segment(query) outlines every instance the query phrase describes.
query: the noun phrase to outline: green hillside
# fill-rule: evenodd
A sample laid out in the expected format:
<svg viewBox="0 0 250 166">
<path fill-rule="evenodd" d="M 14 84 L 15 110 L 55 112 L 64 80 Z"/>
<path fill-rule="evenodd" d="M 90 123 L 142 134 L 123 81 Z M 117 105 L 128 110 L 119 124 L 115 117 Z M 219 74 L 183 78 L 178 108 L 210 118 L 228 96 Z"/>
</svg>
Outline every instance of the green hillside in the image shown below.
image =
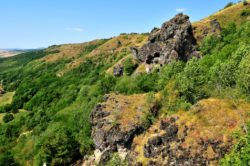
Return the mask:
<svg viewBox="0 0 250 166">
<path fill-rule="evenodd" d="M 38 165 L 69 165 L 81 161 L 86 156 L 92 155 L 95 148 L 91 135 L 92 128 L 89 121 L 91 112 L 98 103 L 106 103 L 109 110 L 115 109 L 113 103 L 106 102 L 104 98 L 105 94 L 112 94 L 117 100 L 125 111 L 121 113 L 117 112 L 112 113 L 112 125 L 118 123 L 124 125 L 124 130 L 130 127 L 131 122 L 135 122 L 134 116 L 143 116 L 139 121 L 146 122 L 146 132 L 134 138 L 132 154 L 136 154 L 135 159 L 146 166 L 151 160 L 143 156 L 144 143 L 155 134 L 155 129 L 159 127 L 161 120 L 176 116 L 181 117 L 177 125 L 181 126 L 179 130 L 184 130 L 184 126 L 193 127 L 193 131 L 188 136 L 184 146 L 194 145 L 193 141 L 202 138 L 218 139 L 226 146 L 229 138 L 234 143 L 227 154 L 217 158 L 213 153 L 206 153 L 208 158 L 216 158 L 211 161 L 212 165 L 247 165 L 250 161 L 250 131 L 249 127 L 250 99 L 250 5 L 239 3 L 223 10 L 194 24 L 194 32 L 200 44 L 199 50 L 203 55 L 201 59 L 193 58 L 187 62 L 179 61 L 173 61 L 169 64 L 148 74 L 143 71 L 143 65 L 132 59 L 130 47 L 135 46 L 141 46 L 147 42 L 148 34 L 123 34 L 114 38 L 98 40 L 80 44 L 55 45 L 45 49 L 21 54 L 10 58 L 0 59 L 0 80 L 3 80 L 3 88 L 6 93 L 0 96 L 0 165 L 6 166 L 11 165 L 23 165 L 27 166 Z M 222 27 L 220 34 L 213 34 L 205 36 L 204 25 L 209 29 L 208 20 L 217 18 Z M 141 103 L 149 107 L 157 102 L 158 115 L 154 116 L 145 112 L 141 115 L 135 110 Z M 126 165 L 128 161 L 122 161 L 114 154 L 106 165 Z M 124 75 L 119 77 L 113 76 L 114 67 L 121 64 L 124 68 Z M 202 149 L 198 145 L 191 152 Z M 13 119 L 6 117 L 13 114 Z"/>
</svg>

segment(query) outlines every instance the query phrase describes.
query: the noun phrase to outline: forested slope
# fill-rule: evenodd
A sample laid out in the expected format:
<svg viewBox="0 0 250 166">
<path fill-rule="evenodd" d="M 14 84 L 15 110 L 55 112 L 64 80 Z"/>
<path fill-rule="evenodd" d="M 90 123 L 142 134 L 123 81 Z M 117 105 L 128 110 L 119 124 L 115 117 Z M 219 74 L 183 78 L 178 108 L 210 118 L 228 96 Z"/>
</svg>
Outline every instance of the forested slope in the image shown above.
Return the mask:
<svg viewBox="0 0 250 166">
<path fill-rule="evenodd" d="M 249 154 L 249 127 L 250 73 L 250 41 L 249 4 L 239 3 L 212 16 L 218 19 L 222 26 L 218 33 L 204 33 L 199 44 L 198 51 L 202 54 L 202 58 L 194 57 L 187 61 L 175 61 L 154 70 L 147 74 L 141 63 L 132 58 L 130 47 L 141 46 L 146 43 L 149 34 L 123 34 L 115 38 L 97 40 L 83 44 L 52 46 L 47 49 L 31 52 L 0 60 L 0 101 L 0 165 L 41 165 L 45 162 L 49 165 L 69 165 L 75 163 L 83 162 L 82 158 L 93 154 L 95 147 L 91 134 L 90 114 L 98 103 L 110 103 L 105 94 L 117 97 L 117 103 L 121 103 L 121 108 L 127 108 L 123 115 L 119 117 L 119 107 L 115 108 L 111 104 L 112 125 L 123 124 L 124 128 L 134 123 L 133 117 L 142 116 L 135 111 L 142 105 L 144 109 L 157 105 L 157 114 L 143 112 L 143 117 L 138 121 L 145 123 L 143 134 L 139 133 L 132 144 L 131 154 L 136 161 L 123 161 L 115 154 L 110 156 L 111 160 L 104 162 L 109 165 L 116 164 L 123 164 L 139 162 L 144 165 L 155 162 L 160 163 L 165 161 L 152 155 L 144 155 L 143 149 L 145 144 L 151 145 L 147 140 L 156 134 L 153 129 L 158 127 L 162 120 L 168 121 L 172 117 L 179 117 L 180 121 L 170 123 L 174 126 L 178 125 L 179 135 L 184 132 L 184 125 L 193 129 L 187 137 L 186 147 L 193 145 L 189 138 L 195 135 L 195 139 L 205 138 L 209 135 L 230 147 L 220 156 L 212 155 L 206 157 L 211 159 L 211 164 L 231 165 L 236 164 L 245 165 L 250 161 Z M 221 14 L 237 7 L 241 11 L 236 16 L 245 21 L 235 22 L 230 16 L 222 15 L 226 22 L 221 23 Z M 118 64 L 123 68 L 123 75 L 115 77 L 114 70 Z M 194 34 L 197 35 L 197 30 L 204 20 L 195 24 Z M 198 120 L 215 118 L 214 123 Z M 220 134 L 216 134 L 214 128 L 226 131 Z M 222 115 L 229 118 L 220 120 Z M 229 137 L 232 142 L 228 144 Z M 224 154 L 228 154 L 223 160 Z M 199 35 L 204 32 L 198 31 Z M 166 145 L 162 143 L 159 147 Z M 174 153 L 176 148 L 172 148 Z"/>
</svg>

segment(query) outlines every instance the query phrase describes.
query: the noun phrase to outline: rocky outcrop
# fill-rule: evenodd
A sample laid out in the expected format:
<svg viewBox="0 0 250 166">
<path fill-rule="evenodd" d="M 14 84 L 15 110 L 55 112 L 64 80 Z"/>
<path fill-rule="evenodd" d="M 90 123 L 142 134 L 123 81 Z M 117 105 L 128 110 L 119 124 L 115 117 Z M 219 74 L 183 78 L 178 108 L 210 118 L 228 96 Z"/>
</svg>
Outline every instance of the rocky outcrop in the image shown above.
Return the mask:
<svg viewBox="0 0 250 166">
<path fill-rule="evenodd" d="M 232 143 L 225 144 L 221 141 L 216 139 L 200 139 L 195 146 L 191 144 L 185 147 L 187 141 L 189 132 L 193 129 L 186 127 L 185 125 L 184 130 L 179 130 L 179 128 L 175 121 L 178 119 L 172 118 L 163 119 L 160 123 L 160 128 L 154 136 L 148 138 L 148 141 L 144 144 L 143 151 L 143 156 L 148 159 L 148 165 L 155 166 L 161 165 L 176 166 L 180 166 L 187 165 L 185 166 L 201 165 L 199 166 L 206 165 L 212 165 L 217 163 L 219 159 L 223 157 L 230 150 Z M 134 157 L 133 152 L 130 157 L 132 163 L 136 163 L 140 165 Z M 197 148 L 196 151 L 193 149 Z"/>
<path fill-rule="evenodd" d="M 164 165 L 169 166 L 218 165 L 219 160 L 230 151 L 235 141 L 231 134 L 236 131 L 240 131 L 243 124 L 250 116 L 246 110 L 250 110 L 250 105 L 243 102 L 236 106 L 232 106 L 231 101 L 216 99 L 207 99 L 200 101 L 196 104 L 187 112 L 179 112 L 167 117 L 160 116 L 150 127 L 145 119 L 154 115 L 157 109 L 155 105 L 147 104 L 147 99 L 145 94 L 139 94 L 127 96 L 116 94 L 104 95 L 104 102 L 98 104 L 92 112 L 90 118 L 92 129 L 92 136 L 96 150 L 92 156 L 87 156 L 80 162 L 87 166 L 97 164 L 104 165 L 111 158 L 113 153 L 118 153 L 121 159 L 128 161 L 129 165 L 148 166 L 153 166 Z"/>
<path fill-rule="evenodd" d="M 187 112 L 180 112 L 165 118 L 161 118 L 141 135 L 135 137 L 128 158 L 131 165 L 156 166 L 160 165 L 173 166 L 194 166 L 218 165 L 221 158 L 231 150 L 235 140 L 232 136 L 232 133 L 239 130 L 243 131 L 241 127 L 244 125 L 244 119 L 248 119 L 249 115 L 246 110 L 250 109 L 250 105 L 246 103 L 242 103 L 235 108 L 232 107 L 230 101 L 215 99 L 207 99 L 198 102 Z"/>
<path fill-rule="evenodd" d="M 222 29 L 220 24 L 217 19 L 214 19 L 210 21 L 211 31 L 211 33 L 214 33 L 212 34 L 217 33 L 221 32 Z"/>
<path fill-rule="evenodd" d="M 123 67 L 120 65 L 116 66 L 115 66 L 113 70 L 113 74 L 115 77 L 119 77 L 123 75 Z"/>
<path fill-rule="evenodd" d="M 152 30 L 149 36 L 148 43 L 144 45 L 140 48 L 133 47 L 132 52 L 135 58 L 141 62 L 148 64 L 159 64 L 161 65 L 166 64 L 174 60 L 181 60 L 185 61 L 189 60 L 192 56 L 198 57 L 202 56 L 196 51 L 196 41 L 193 35 L 192 28 L 188 15 L 178 14 L 171 20 L 166 22 L 162 25 L 161 29 L 155 28 Z"/>
<path fill-rule="evenodd" d="M 95 155 L 95 159 L 96 163 L 105 163 L 109 159 L 109 155 L 113 152 L 118 152 L 121 158 L 126 159 L 127 149 L 130 149 L 133 139 L 136 135 L 140 134 L 147 129 L 147 121 L 143 118 L 152 111 L 155 111 L 155 108 L 150 109 L 147 105 L 145 101 L 145 94 L 126 96 L 114 94 L 109 95 L 105 95 L 104 102 L 96 105 L 90 116 L 90 120 L 92 127 L 92 138 L 94 142 L 95 148 L 99 155 Z"/>
</svg>

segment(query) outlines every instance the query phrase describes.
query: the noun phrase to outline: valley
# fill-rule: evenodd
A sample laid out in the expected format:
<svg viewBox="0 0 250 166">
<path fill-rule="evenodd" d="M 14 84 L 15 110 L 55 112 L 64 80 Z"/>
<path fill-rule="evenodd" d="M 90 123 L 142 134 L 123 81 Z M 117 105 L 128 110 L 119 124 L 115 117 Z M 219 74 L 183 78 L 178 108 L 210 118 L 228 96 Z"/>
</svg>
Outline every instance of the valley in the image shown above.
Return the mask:
<svg viewBox="0 0 250 166">
<path fill-rule="evenodd" d="M 11 165 L 38 166 L 42 165 L 55 166 L 63 165 L 78 166 L 126 166 L 130 165 L 141 166 L 153 166 L 164 165 L 168 166 L 219 165 L 225 166 L 234 165 L 247 165 L 250 161 L 250 63 L 250 2 L 246 1 L 229 5 L 208 17 L 196 22 L 191 23 L 188 15 L 180 13 L 167 20 L 158 28 L 154 28 L 148 33 L 124 33 L 112 38 L 102 39 L 76 44 L 53 45 L 45 49 L 41 49 L 20 53 L 16 56 L 9 52 L 0 53 L 0 165 L 7 166 Z"/>
</svg>

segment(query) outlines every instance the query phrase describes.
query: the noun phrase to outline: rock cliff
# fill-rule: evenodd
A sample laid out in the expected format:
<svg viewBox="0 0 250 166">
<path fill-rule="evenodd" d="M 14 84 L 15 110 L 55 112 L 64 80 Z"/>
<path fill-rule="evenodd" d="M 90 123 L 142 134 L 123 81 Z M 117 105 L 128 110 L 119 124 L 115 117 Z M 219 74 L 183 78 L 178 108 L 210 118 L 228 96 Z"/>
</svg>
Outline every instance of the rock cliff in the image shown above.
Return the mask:
<svg viewBox="0 0 250 166">
<path fill-rule="evenodd" d="M 189 60 L 192 56 L 198 57 L 202 56 L 196 51 L 196 41 L 193 35 L 192 26 L 187 15 L 179 14 L 173 18 L 169 21 L 163 23 L 161 29 L 157 28 L 154 28 L 149 35 L 148 42 L 140 48 L 132 47 L 132 52 L 134 57 L 141 62 L 148 64 L 159 64 L 161 65 L 166 64 L 174 60 L 181 60 L 185 61 Z"/>
</svg>

